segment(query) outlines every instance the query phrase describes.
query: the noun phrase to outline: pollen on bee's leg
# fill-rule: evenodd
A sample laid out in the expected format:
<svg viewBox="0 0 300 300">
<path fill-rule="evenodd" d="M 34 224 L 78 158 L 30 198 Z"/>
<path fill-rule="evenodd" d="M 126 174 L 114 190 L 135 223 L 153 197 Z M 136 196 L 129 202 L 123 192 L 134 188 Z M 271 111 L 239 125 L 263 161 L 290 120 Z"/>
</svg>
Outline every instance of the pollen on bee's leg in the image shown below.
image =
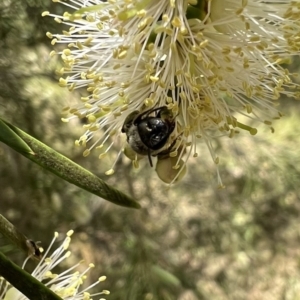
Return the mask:
<svg viewBox="0 0 300 300">
<path fill-rule="evenodd" d="M 175 183 L 179 181 L 185 176 L 186 172 L 186 161 L 179 159 L 178 161 L 178 157 L 170 157 L 164 158 L 166 157 L 160 158 L 158 156 L 158 159 L 155 170 L 158 176 L 162 181 L 166 183 L 171 184 Z"/>
</svg>

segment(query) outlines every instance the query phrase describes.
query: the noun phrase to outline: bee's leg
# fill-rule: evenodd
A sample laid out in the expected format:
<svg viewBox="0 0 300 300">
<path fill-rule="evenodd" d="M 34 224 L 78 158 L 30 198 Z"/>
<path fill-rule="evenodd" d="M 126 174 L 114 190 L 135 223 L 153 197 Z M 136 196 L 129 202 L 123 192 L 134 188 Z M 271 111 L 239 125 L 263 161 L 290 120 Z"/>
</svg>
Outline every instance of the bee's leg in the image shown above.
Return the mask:
<svg viewBox="0 0 300 300">
<path fill-rule="evenodd" d="M 153 165 L 151 156 L 150 147 L 148 150 L 148 156 L 149 162 L 151 167 L 153 167 Z"/>
<path fill-rule="evenodd" d="M 174 147 L 176 143 L 178 138 L 182 135 L 182 133 L 178 135 L 172 142 L 168 148 L 160 152 L 155 156 L 157 156 L 161 159 L 163 159 L 169 157 L 170 152 L 174 151 L 173 150 L 173 146 Z"/>
</svg>

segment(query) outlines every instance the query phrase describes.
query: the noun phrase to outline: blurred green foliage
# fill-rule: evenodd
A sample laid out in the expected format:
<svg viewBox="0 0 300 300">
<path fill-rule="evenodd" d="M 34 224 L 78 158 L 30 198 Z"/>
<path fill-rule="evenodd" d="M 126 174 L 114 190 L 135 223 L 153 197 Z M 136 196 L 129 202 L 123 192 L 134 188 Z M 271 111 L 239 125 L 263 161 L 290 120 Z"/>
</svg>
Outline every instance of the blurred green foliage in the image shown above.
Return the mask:
<svg viewBox="0 0 300 300">
<path fill-rule="evenodd" d="M 300 129 L 297 114 L 299 103 L 282 98 L 282 109 L 286 115 L 283 119 L 274 123 L 275 131 L 274 135 L 261 126 L 257 135 L 253 137 L 244 133 L 234 139 L 223 138 L 214 141 L 220 157 L 220 172 L 226 189 L 218 190 L 216 186 L 216 171 L 205 145 L 200 145 L 200 156 L 190 160 L 188 174 L 182 182 L 170 189 L 160 182 L 145 161 L 140 169 L 134 171 L 126 157 L 119 160 L 116 174 L 110 177 L 103 175 L 110 165 L 98 159 L 96 152 L 84 159 L 80 149 L 74 147 L 74 142 L 83 132 L 79 121 L 69 124 L 61 123 L 60 114 L 63 107 L 76 102 L 78 95 L 58 87 L 55 70 L 59 64 L 59 57 L 50 59 L 51 46 L 45 32 L 59 32 L 63 29 L 50 18 L 42 18 L 41 13 L 45 10 L 61 13 L 62 7 L 47 0 L 40 1 L 8 0 L 0 2 L 0 116 L 4 118 L 101 177 L 138 200 L 144 208 L 139 211 L 118 207 L 65 182 L 22 157 L 3 144 L 0 145 L 0 212 L 32 240 L 40 241 L 45 249 L 52 237 L 54 231 L 65 232 L 72 228 L 76 231 L 72 248 L 74 263 L 81 259 L 96 263 L 92 281 L 103 275 L 107 275 L 107 281 L 101 284 L 101 288 L 111 290 L 111 295 L 107 299 L 144 300 L 245 299 L 280 299 L 293 300 L 300 299 L 300 218 L 300 156 L 299 145 Z M 1 239 L 1 250 L 7 253 L 11 259 L 21 264 L 25 255 L 10 248 L 5 240 Z M 35 266 L 33 262 L 27 266 L 29 270 Z"/>
</svg>

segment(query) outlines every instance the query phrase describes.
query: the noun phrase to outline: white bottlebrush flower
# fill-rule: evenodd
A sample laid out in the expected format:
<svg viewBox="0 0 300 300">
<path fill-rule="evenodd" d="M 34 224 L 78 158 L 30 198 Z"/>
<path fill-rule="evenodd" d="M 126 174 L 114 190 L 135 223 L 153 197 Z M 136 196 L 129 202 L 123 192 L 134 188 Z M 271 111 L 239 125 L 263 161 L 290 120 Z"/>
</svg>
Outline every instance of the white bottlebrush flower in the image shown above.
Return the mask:
<svg viewBox="0 0 300 300">
<path fill-rule="evenodd" d="M 87 94 L 81 97 L 82 104 L 74 108 L 67 107 L 64 111 L 66 121 L 74 117 L 87 117 L 86 132 L 76 143 L 88 148 L 83 152 L 87 156 L 92 148 L 101 149 L 100 159 L 107 153 L 115 141 L 122 135 L 121 128 L 126 118 L 136 111 L 141 112 L 149 108 L 166 106 L 172 113 L 176 126 L 163 150 L 171 146 L 170 154 L 174 170 L 179 169 L 170 181 L 174 181 L 183 169 L 189 157 L 197 156 L 197 141 L 202 140 L 206 142 L 215 163 L 219 161 L 214 152 L 211 141 L 214 136 L 226 135 L 232 137 L 242 129 L 254 135 L 258 130 L 240 122 L 240 116 L 246 116 L 271 127 L 272 120 L 282 117 L 276 108 L 280 95 L 299 99 L 299 86 L 292 81 L 294 76 L 283 66 L 294 56 L 300 54 L 300 1 L 281 0 L 138 0 L 71 0 L 67 1 L 56 1 L 68 6 L 68 11 L 63 16 L 53 15 L 46 11 L 43 15 L 51 15 L 57 21 L 71 27 L 61 34 L 48 34 L 54 44 L 62 44 L 66 47 L 60 53 L 65 65 L 60 71 L 61 76 L 60 84 L 72 90 L 76 88 L 86 88 Z M 113 167 L 108 173 L 113 173 Z"/>
<path fill-rule="evenodd" d="M 70 230 L 61 244 L 49 257 L 48 255 L 51 248 L 58 237 L 58 233 L 55 233 L 52 241 L 39 263 L 31 275 L 42 282 L 62 299 L 71 300 L 87 300 L 93 297 L 105 294 L 106 295 L 110 293 L 106 289 L 98 293 L 90 294 L 89 290 L 107 278 L 104 276 L 100 277 L 97 282 L 94 283 L 86 288 L 81 288 L 89 270 L 95 266 L 91 263 L 86 270 L 82 272 L 74 272 L 74 269 L 79 266 L 81 262 L 59 274 L 53 273 L 53 269 L 60 264 L 72 254 L 68 250 L 71 240 L 71 236 L 74 230 Z M 12 287 L 6 292 L 7 286 L 1 291 L 0 289 L 0 299 L 7 300 L 25 300 L 29 299 L 16 289 Z M 105 300 L 103 297 L 99 300 Z"/>
</svg>

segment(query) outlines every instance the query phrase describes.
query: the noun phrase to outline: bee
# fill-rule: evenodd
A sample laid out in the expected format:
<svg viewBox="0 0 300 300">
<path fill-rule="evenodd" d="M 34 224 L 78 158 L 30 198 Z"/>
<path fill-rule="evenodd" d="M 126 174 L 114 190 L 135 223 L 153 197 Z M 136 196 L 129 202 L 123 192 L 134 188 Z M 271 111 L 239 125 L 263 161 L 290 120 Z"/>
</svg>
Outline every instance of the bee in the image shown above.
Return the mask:
<svg viewBox="0 0 300 300">
<path fill-rule="evenodd" d="M 126 119 L 122 127 L 122 132 L 126 134 L 128 143 L 132 149 L 134 151 L 138 154 L 143 155 L 147 155 L 149 160 L 150 166 L 153 167 L 151 156 L 156 155 L 163 151 L 168 141 L 170 136 L 175 128 L 175 119 L 170 111 L 166 106 L 161 106 L 163 107 L 153 108 L 140 113 L 141 112 L 136 111 L 132 112 Z"/>
<path fill-rule="evenodd" d="M 35 242 L 33 240 L 27 239 L 26 240 L 26 245 L 28 249 L 28 257 L 31 257 L 37 260 L 41 260 L 42 256 L 43 256 L 42 252 L 42 248 L 38 246 L 39 245 L 37 244 L 41 242 Z"/>
</svg>

